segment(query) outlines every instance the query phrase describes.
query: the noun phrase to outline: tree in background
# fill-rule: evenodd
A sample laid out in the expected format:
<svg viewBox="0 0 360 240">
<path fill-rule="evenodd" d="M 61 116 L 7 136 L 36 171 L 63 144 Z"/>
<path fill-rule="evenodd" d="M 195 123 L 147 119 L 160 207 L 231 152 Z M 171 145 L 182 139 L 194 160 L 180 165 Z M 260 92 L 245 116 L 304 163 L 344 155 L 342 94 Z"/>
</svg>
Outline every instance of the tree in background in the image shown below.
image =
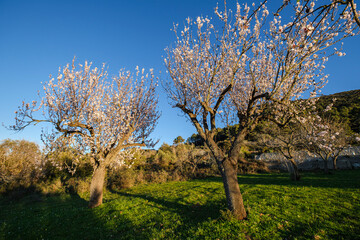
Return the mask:
<svg viewBox="0 0 360 240">
<path fill-rule="evenodd" d="M 195 145 L 196 146 L 202 146 L 204 145 L 204 141 L 199 135 L 194 133 L 195 134 L 192 134 L 188 139 L 187 137 L 186 143 Z"/>
<path fill-rule="evenodd" d="M 257 140 L 258 144 L 265 146 L 274 150 L 281 153 L 285 157 L 286 161 L 286 165 L 290 174 L 290 179 L 296 181 L 300 180 L 301 177 L 299 171 L 295 156 L 297 150 L 301 149 L 302 143 L 302 137 L 301 130 L 296 122 L 293 121 L 284 126 L 280 126 L 272 122 L 264 122 L 261 126 L 261 132 L 257 136 Z"/>
<path fill-rule="evenodd" d="M 185 139 L 184 139 L 180 136 L 176 137 L 173 141 L 173 144 L 177 145 L 183 143 L 184 143 Z"/>
<path fill-rule="evenodd" d="M 309 151 L 314 153 L 322 159 L 324 163 L 324 172 L 328 173 L 329 171 L 328 163 L 331 159 L 333 163 L 333 167 L 336 171 L 337 167 L 336 163 L 338 158 L 338 157 L 345 147 L 349 147 L 349 138 L 346 133 L 347 131 L 343 127 L 341 122 L 337 122 L 328 118 L 314 114 L 303 117 L 298 118 L 301 125 L 303 144 Z"/>
<path fill-rule="evenodd" d="M 293 16 L 287 23 L 283 23 L 280 15 L 275 15 L 267 31 L 262 31 L 269 13 L 264 3 L 252 10 L 246 5 L 237 4 L 236 12 L 215 9 L 216 18 L 198 17 L 195 21 L 188 18 L 183 30 L 179 32 L 176 24 L 173 28 L 177 38 L 173 48 L 168 48 L 165 63 L 172 80 L 164 84 L 167 93 L 172 102 L 173 106 L 178 108 L 188 117 L 207 146 L 211 151 L 216 161 L 223 180 L 228 207 L 237 219 L 243 219 L 247 217 L 237 178 L 237 168 L 240 150 L 244 143 L 245 138 L 256 126 L 259 121 L 264 118 L 270 118 L 274 121 L 279 121 L 281 115 L 291 111 L 292 100 L 298 99 L 305 93 L 312 92 L 314 97 L 317 91 L 323 87 L 326 82 L 326 76 L 321 75 L 324 64 L 332 53 L 324 51 L 344 38 L 353 35 L 354 23 L 347 10 L 341 15 L 336 15 L 334 21 L 328 16 L 320 18 L 302 11 L 303 6 L 299 0 L 292 13 L 290 8 L 286 9 L 287 13 Z M 217 129 L 217 125 L 222 122 L 226 125 L 238 123 L 239 127 L 228 150 L 221 149 L 214 139 Z M 309 7 L 314 8 L 315 4 L 312 0 Z M 341 56 L 342 52 L 334 51 Z"/>
<path fill-rule="evenodd" d="M 60 69 L 56 78 L 52 78 L 43 86 L 44 94 L 40 102 L 23 103 L 16 112 L 16 124 L 10 128 L 19 131 L 32 124 L 37 124 L 41 122 L 48 122 L 54 127 L 54 131 L 43 135 L 43 140 L 48 148 L 53 152 L 65 148 L 77 149 L 81 153 L 90 155 L 93 167 L 93 174 L 90 189 L 90 196 L 89 207 L 95 207 L 102 204 L 102 200 L 104 181 L 107 166 L 112 162 L 121 160 L 126 154 L 126 149 L 139 146 L 152 145 L 152 141 L 147 139 L 153 130 L 159 117 L 159 113 L 156 108 L 158 101 L 155 92 L 156 85 L 152 70 L 147 74 L 137 68 L 135 75 L 122 69 L 117 76 L 108 81 L 108 75 L 105 69 L 105 65 L 100 69 L 92 68 L 92 64 L 87 62 L 83 65 L 79 65 L 79 70 L 75 65 L 75 59 L 71 64 Z M 42 110 L 42 115 L 38 117 L 35 113 Z"/>
</svg>

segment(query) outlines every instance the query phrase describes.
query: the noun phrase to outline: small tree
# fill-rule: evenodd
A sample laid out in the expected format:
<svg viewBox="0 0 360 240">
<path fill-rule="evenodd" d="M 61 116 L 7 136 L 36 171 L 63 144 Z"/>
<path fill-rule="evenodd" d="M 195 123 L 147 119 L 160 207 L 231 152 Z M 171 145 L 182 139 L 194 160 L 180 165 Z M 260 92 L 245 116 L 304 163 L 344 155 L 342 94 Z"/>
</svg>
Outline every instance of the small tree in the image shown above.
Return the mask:
<svg viewBox="0 0 360 240">
<path fill-rule="evenodd" d="M 156 85 L 152 71 L 148 74 L 144 74 L 144 69 L 141 73 L 137 67 L 135 75 L 122 69 L 117 77 L 113 77 L 112 81 L 108 81 L 108 76 L 104 66 L 100 69 L 91 67 L 91 63 L 86 62 L 77 69 L 73 60 L 72 65 L 67 65 L 62 69 L 60 68 L 57 78 L 52 78 L 43 86 L 44 94 L 39 105 L 35 100 L 31 103 L 23 103 L 16 113 L 16 124 L 12 126 L 12 130 L 21 130 L 29 125 L 44 122 L 50 123 L 55 128 L 52 133 L 43 135 L 44 143 L 52 150 L 58 150 L 65 146 L 90 155 L 94 169 L 90 189 L 90 196 L 89 207 L 96 207 L 102 203 L 103 188 L 106 168 L 110 163 L 118 160 L 125 155 L 126 149 L 138 146 L 152 145 L 151 141 L 147 139 L 154 128 L 159 117 L 157 109 L 157 98 L 155 94 Z M 42 110 L 42 116 L 34 116 L 38 110 Z"/>
<path fill-rule="evenodd" d="M 316 115 L 311 115 L 300 119 L 302 129 L 302 133 L 303 145 L 311 152 L 316 154 L 323 160 L 324 164 L 324 172 L 327 173 L 329 172 L 328 162 L 332 160 L 334 169 L 337 170 L 337 165 L 336 165 L 338 157 L 344 148 L 348 146 L 348 138 L 346 134 L 346 130 L 343 128 L 341 123 L 334 121 L 329 118 L 323 117 Z"/>
<path fill-rule="evenodd" d="M 177 137 L 173 140 L 173 144 L 177 145 L 182 143 L 186 140 L 184 139 L 180 136 Z"/>
<path fill-rule="evenodd" d="M 204 141 L 199 135 L 194 133 L 195 134 L 192 134 L 188 139 L 187 137 L 186 143 L 191 144 L 192 144 L 198 147 L 198 146 L 202 146 L 204 145 Z"/>
<path fill-rule="evenodd" d="M 296 181 L 300 180 L 301 177 L 299 171 L 297 163 L 295 159 L 295 154 L 302 144 L 301 131 L 298 125 L 293 121 L 285 126 L 279 126 L 271 122 L 264 122 L 262 125 L 262 132 L 258 134 L 258 143 L 265 146 L 273 149 L 281 153 L 287 160 L 286 164 L 290 174 L 290 179 Z"/>
<path fill-rule="evenodd" d="M 322 18 L 317 18 L 311 15 L 305 16 L 305 11 L 301 11 L 303 5 L 299 2 L 291 13 L 294 17 L 286 24 L 281 23 L 281 16 L 275 16 L 266 33 L 262 32 L 268 13 L 264 3 L 250 12 L 250 7 L 238 4 L 235 12 L 228 11 L 220 12 L 218 8 L 215 9 L 215 20 L 205 17 L 199 17 L 194 21 L 188 18 L 183 31 L 178 32 L 176 24 L 174 28 L 177 39 L 174 47 L 167 50 L 168 55 L 164 60 L 172 81 L 165 83 L 165 88 L 173 106 L 178 108 L 188 117 L 207 146 L 211 151 L 216 161 L 223 180 L 228 207 L 237 219 L 243 219 L 247 217 L 237 178 L 237 168 L 240 150 L 244 144 L 245 138 L 255 127 L 260 120 L 266 117 L 272 117 L 275 122 L 281 114 L 291 110 L 291 100 L 297 99 L 305 92 L 313 90 L 315 94 L 326 82 L 326 76 L 321 77 L 321 71 L 329 55 L 325 50 L 343 38 L 353 34 L 353 22 L 348 15 L 336 16 L 336 21 L 330 21 L 329 16 Z M 214 139 L 220 119 L 225 124 L 239 123 L 239 128 L 232 141 L 228 150 L 221 149 Z M 270 115 L 266 113 L 269 106 L 273 107 Z"/>
</svg>

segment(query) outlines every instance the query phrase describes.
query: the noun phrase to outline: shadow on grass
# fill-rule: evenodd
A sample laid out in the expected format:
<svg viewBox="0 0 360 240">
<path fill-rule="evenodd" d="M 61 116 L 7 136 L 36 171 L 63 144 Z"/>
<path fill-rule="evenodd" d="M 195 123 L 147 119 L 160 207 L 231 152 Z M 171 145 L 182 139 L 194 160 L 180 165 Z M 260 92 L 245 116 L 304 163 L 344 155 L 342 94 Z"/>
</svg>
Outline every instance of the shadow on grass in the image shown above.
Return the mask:
<svg viewBox="0 0 360 240">
<path fill-rule="evenodd" d="M 164 222 L 157 222 L 160 221 L 166 221 L 166 224 L 175 224 L 169 227 L 171 228 L 171 234 L 165 234 L 164 238 L 167 239 L 186 239 L 191 238 L 191 231 L 197 229 L 197 226 L 206 221 L 217 219 L 220 217 L 220 210 L 225 209 L 226 205 L 225 199 L 221 200 L 210 200 L 204 204 L 196 203 L 187 203 L 183 201 L 186 196 L 185 194 L 180 197 L 175 197 L 171 196 L 169 200 L 161 197 L 157 197 L 150 194 L 132 193 L 120 191 L 112 190 L 112 193 L 128 198 L 140 199 L 145 204 L 150 204 L 152 208 L 156 208 L 162 212 L 170 212 L 171 214 L 164 213 L 175 221 L 170 220 L 154 215 L 150 221 L 157 224 L 153 224 L 154 228 L 158 228 L 157 231 L 161 231 Z M 180 220 L 180 223 L 174 223 Z M 199 193 L 204 189 L 200 189 Z M 192 189 L 198 188 L 196 186 Z M 213 194 L 208 192 L 207 192 L 207 194 Z"/>
<path fill-rule="evenodd" d="M 339 188 L 343 189 L 350 188 L 360 188 L 360 170 L 342 170 L 334 171 L 329 174 L 325 174 L 322 172 L 302 172 L 301 175 L 302 177 L 300 181 L 293 181 L 289 179 L 289 174 L 285 173 L 272 174 L 247 174 L 238 176 L 238 180 L 239 184 L 254 185 L 258 184 L 261 185 L 275 185 L 294 186 L 305 187 L 303 186 L 311 187 L 334 188 Z M 210 177 L 201 181 L 210 182 L 222 182 L 222 179 L 219 177 Z"/>
<path fill-rule="evenodd" d="M 83 198 L 76 194 L 46 195 L 38 193 L 32 193 L 21 196 L 0 198 L 0 239 L 151 239 L 155 237 L 169 239 L 182 239 L 193 238 L 191 234 L 197 231 L 198 227 L 203 227 L 202 223 L 209 224 L 209 231 L 218 226 L 220 232 L 224 232 L 219 226 L 228 224 L 229 230 L 239 231 L 241 223 L 219 223 L 220 210 L 226 210 L 226 203 L 224 197 L 211 198 L 211 196 L 223 196 L 222 184 L 216 184 L 210 187 L 211 182 L 223 182 L 219 176 L 211 178 L 192 181 L 200 183 L 192 185 L 193 192 L 186 190 L 176 189 L 167 193 L 165 189 L 160 188 L 156 191 L 165 191 L 164 194 L 126 191 L 111 191 L 116 195 L 115 199 L 109 199 L 100 207 L 88 210 L 87 203 Z M 322 173 L 303 173 L 302 181 L 294 182 L 289 179 L 287 174 L 271 174 L 243 175 L 239 177 L 239 184 L 261 185 L 308 186 L 330 188 L 360 188 L 360 171 L 340 171 L 330 175 L 326 175 Z M 325 219 L 321 219 L 317 222 L 313 222 L 297 219 L 293 217 L 288 221 L 292 223 L 290 227 L 278 230 L 284 238 L 299 238 L 308 239 L 314 237 L 314 232 L 320 231 L 329 219 L 334 218 L 340 224 L 345 225 L 340 221 L 351 221 L 348 215 L 338 216 L 336 212 L 329 212 Z M 358 217 L 349 227 L 345 226 L 343 230 L 336 232 L 326 233 L 329 238 L 335 239 L 340 238 L 349 239 L 346 234 L 351 237 L 357 237 L 360 231 L 350 226 L 358 226 Z M 208 201 L 197 204 L 197 199 L 191 198 L 187 202 L 186 197 L 191 197 L 198 194 L 206 195 Z M 136 204 L 140 205 L 136 211 L 129 210 L 126 214 L 121 214 L 122 209 L 132 207 L 136 208 Z M 170 232 L 163 231 L 163 224 L 168 224 L 171 229 Z M 359 206 L 357 205 L 351 211 L 360 212 Z M 158 211 L 146 212 L 154 208 Z M 147 217 L 146 221 L 140 218 L 142 216 Z M 131 202 L 139 202 L 131 206 Z M 120 202 L 117 196 L 121 197 Z M 148 204 L 152 206 L 144 206 Z M 160 233 L 164 235 L 156 235 Z"/>
<path fill-rule="evenodd" d="M 126 218 L 116 220 L 120 223 L 126 223 L 127 232 L 121 232 L 119 229 L 113 228 L 107 224 L 107 216 L 103 214 L 103 206 L 93 209 L 88 209 L 88 202 L 76 194 L 43 194 L 25 189 L 26 194 L 21 193 L 21 197 L 8 196 L 0 198 L 0 239 L 145 239 L 148 237 L 139 232 L 134 235 L 134 226 Z"/>
<path fill-rule="evenodd" d="M 323 220 L 303 222 L 294 220 L 296 221 L 292 221 L 292 227 L 287 228 L 279 230 L 282 239 L 346 239 L 350 240 L 359 239 L 360 230 L 358 228 L 354 228 L 354 225 L 345 225 L 338 221 L 335 222 L 335 224 L 341 224 L 342 228 L 340 229 L 333 229 L 328 227 L 328 222 Z M 329 216 L 329 219 L 335 219 L 335 216 Z"/>
<path fill-rule="evenodd" d="M 350 216 L 348 215 L 339 216 L 335 213 L 328 215 L 326 219 L 322 218 L 315 221 L 305 221 L 297 220 L 294 218 L 290 220 L 292 225 L 293 226 L 279 230 L 283 239 L 346 239 L 350 240 L 359 239 L 360 233 L 359 218 L 352 215 L 354 221 L 349 221 Z M 355 206 L 354 211 L 355 209 L 359 210 L 359 208 Z"/>
<path fill-rule="evenodd" d="M 161 209 L 165 208 L 167 211 L 175 213 L 180 215 L 184 222 L 192 222 L 201 220 L 205 220 L 209 218 L 215 219 L 219 217 L 219 212 L 224 205 L 225 202 L 220 202 L 212 201 L 205 204 L 189 204 L 181 203 L 182 198 L 172 199 L 172 201 L 168 201 L 162 198 L 158 198 L 144 194 L 135 194 L 122 192 L 118 192 L 114 191 L 113 193 L 115 193 L 121 196 L 136 198 L 140 198 L 147 201 L 154 203 Z"/>
</svg>

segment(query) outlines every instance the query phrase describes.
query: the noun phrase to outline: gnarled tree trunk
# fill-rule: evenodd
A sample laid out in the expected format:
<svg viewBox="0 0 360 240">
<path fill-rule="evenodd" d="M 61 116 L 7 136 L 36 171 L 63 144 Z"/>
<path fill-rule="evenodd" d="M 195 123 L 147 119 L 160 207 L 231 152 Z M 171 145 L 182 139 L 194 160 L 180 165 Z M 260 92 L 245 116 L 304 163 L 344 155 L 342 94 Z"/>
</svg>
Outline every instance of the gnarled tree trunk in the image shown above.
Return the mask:
<svg viewBox="0 0 360 240">
<path fill-rule="evenodd" d="M 106 171 L 105 164 L 100 162 L 95 166 L 91 182 L 90 189 L 90 193 L 89 208 L 93 208 L 98 206 L 102 204 L 105 175 Z"/>
<path fill-rule="evenodd" d="M 237 176 L 237 164 L 235 163 L 231 163 L 230 159 L 225 159 L 219 167 L 219 169 L 221 173 L 225 191 L 228 208 L 238 220 L 246 219 L 247 215 L 243 202 L 242 194 L 241 194 Z"/>
<path fill-rule="evenodd" d="M 291 180 L 295 181 L 299 181 L 301 177 L 299 172 L 297 164 L 294 159 L 290 158 L 292 159 L 289 159 L 290 163 L 291 163 L 290 176 Z"/>
<path fill-rule="evenodd" d="M 222 177 L 228 208 L 232 213 L 235 218 L 239 220 L 246 219 L 247 215 L 243 202 L 242 194 L 241 194 L 237 176 L 237 170 L 238 166 L 237 164 L 238 154 L 235 154 L 231 157 L 226 157 L 220 148 L 216 144 L 213 140 L 208 138 L 206 142 L 207 145 L 211 151 L 215 159 Z M 233 152 L 237 153 L 240 151 L 237 149 Z"/>
<path fill-rule="evenodd" d="M 324 173 L 327 174 L 329 173 L 328 163 L 330 158 L 330 153 L 325 154 L 321 154 L 321 152 L 317 154 L 321 157 L 322 161 L 323 159 L 324 167 Z"/>
<path fill-rule="evenodd" d="M 333 169 L 336 170 L 337 170 L 337 160 L 338 156 L 336 156 L 332 158 L 333 162 Z"/>
<path fill-rule="evenodd" d="M 324 173 L 327 174 L 329 173 L 328 164 L 328 160 L 323 160 L 324 162 Z"/>
</svg>

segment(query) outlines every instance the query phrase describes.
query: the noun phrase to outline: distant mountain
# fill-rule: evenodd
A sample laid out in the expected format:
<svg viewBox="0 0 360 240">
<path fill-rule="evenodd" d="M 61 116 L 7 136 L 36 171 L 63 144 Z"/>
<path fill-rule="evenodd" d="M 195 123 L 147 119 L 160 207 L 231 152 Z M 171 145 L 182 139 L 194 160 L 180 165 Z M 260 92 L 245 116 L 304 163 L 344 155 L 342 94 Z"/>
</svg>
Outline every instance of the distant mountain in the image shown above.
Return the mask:
<svg viewBox="0 0 360 240">
<path fill-rule="evenodd" d="M 320 97 L 317 106 L 320 111 L 324 110 L 327 105 L 331 104 L 334 98 L 336 99 L 333 106 L 332 110 L 330 111 L 331 115 L 334 119 L 342 122 L 350 127 L 353 132 L 360 133 L 360 89 L 358 90 L 354 90 L 342 92 L 337 93 L 329 95 L 324 95 Z"/>
</svg>

